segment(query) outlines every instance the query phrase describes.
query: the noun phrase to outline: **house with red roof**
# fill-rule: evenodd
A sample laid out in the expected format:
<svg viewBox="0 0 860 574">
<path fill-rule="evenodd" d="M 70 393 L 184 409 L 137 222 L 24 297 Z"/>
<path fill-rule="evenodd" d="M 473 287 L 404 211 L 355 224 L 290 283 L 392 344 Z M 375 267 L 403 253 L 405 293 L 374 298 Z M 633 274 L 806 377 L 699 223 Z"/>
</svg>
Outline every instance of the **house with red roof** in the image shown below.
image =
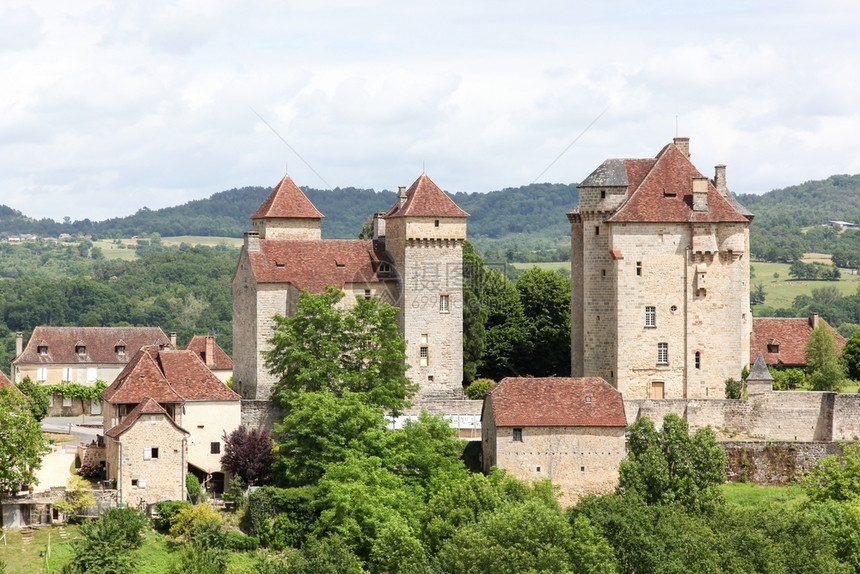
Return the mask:
<svg viewBox="0 0 860 574">
<path fill-rule="evenodd" d="M 220 462 L 224 447 L 223 438 L 239 427 L 241 416 L 241 398 L 217 378 L 193 350 L 144 348 L 137 353 L 110 386 L 102 392 L 104 428 L 104 450 L 106 479 L 116 482 L 120 502 L 136 504 L 142 501 L 150 503 L 163 499 L 184 499 L 185 472 L 194 472 L 202 482 L 217 492 L 223 491 L 224 477 Z"/>
<path fill-rule="evenodd" d="M 247 232 L 232 282 L 233 293 L 234 387 L 246 400 L 268 401 L 276 377 L 267 372 L 262 356 L 273 333 L 273 316 L 293 314 L 300 293 L 304 290 L 317 294 L 330 285 L 347 293 L 340 304 L 350 306 L 358 299 L 376 297 L 399 308 L 398 324 L 407 342 L 407 375 L 420 386 L 419 399 L 462 398 L 462 244 L 466 237 L 466 214 L 426 175 L 422 175 L 408 188 L 400 187 L 396 203 L 376 220 L 373 240 L 334 240 L 321 238 L 321 214 L 290 177 L 283 178 L 251 218 L 253 231 Z"/>
<path fill-rule="evenodd" d="M 651 159 L 607 159 L 579 185 L 579 206 L 567 215 L 571 223 L 572 258 L 571 375 L 603 378 L 623 393 L 625 398 L 723 398 L 725 379 L 738 376 L 749 362 L 752 321 L 749 297 L 749 227 L 753 215 L 740 205 L 727 186 L 725 165 L 716 165 L 714 179 L 703 176 L 691 161 L 689 138 L 676 138 Z"/>
<path fill-rule="evenodd" d="M 495 466 L 521 479 L 531 481 L 548 478 L 561 487 L 563 502 L 570 503 L 587 494 L 601 494 L 612 490 L 617 483 L 619 462 L 626 456 L 626 416 L 621 394 L 603 379 L 596 377 L 577 378 L 549 377 L 544 378 L 510 377 L 504 379 L 487 394 L 481 416 L 483 461 L 485 473 Z"/>
<path fill-rule="evenodd" d="M 109 384 L 125 367 L 141 347 L 154 346 L 161 348 L 176 348 L 175 332 L 167 336 L 159 327 L 117 327 L 37 326 L 24 347 L 22 333 L 17 333 L 16 344 L 16 356 L 12 363 L 12 379 L 18 384 L 26 377 L 39 384 L 52 385 L 66 382 L 94 386 L 98 380 Z M 76 416 L 84 413 L 100 415 L 100 402 L 51 395 L 49 416 Z"/>
<path fill-rule="evenodd" d="M 749 356 L 750 363 L 754 363 L 756 357 L 760 352 L 766 365 L 800 368 L 806 368 L 805 354 L 808 343 L 814 329 L 820 326 L 824 326 L 830 330 L 834 337 L 837 354 L 840 352 L 847 340 L 814 312 L 807 318 L 754 318 Z"/>
<path fill-rule="evenodd" d="M 232 376 L 233 372 L 233 361 L 221 347 L 216 344 L 215 337 L 208 335 L 194 335 L 184 349 L 194 351 L 219 380 L 226 383 Z"/>
</svg>

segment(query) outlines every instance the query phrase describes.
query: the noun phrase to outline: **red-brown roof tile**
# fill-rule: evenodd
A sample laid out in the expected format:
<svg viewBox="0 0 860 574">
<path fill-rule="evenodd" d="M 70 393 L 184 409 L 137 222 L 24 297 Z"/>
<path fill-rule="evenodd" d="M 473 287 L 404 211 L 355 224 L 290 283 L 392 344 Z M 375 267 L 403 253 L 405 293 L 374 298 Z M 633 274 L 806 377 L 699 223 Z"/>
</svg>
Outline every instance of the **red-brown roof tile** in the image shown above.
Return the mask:
<svg viewBox="0 0 860 574">
<path fill-rule="evenodd" d="M 163 414 L 172 423 L 175 428 L 184 433 L 188 432 L 178 425 L 156 401 L 151 398 L 146 398 L 144 401 L 138 404 L 123 418 L 121 422 L 105 432 L 106 435 L 112 438 L 116 438 L 131 427 L 143 414 Z"/>
<path fill-rule="evenodd" d="M 65 327 L 37 326 L 34 331 L 21 355 L 14 360 L 12 364 L 126 364 L 141 347 L 152 345 L 171 348 L 170 340 L 159 327 Z M 86 350 L 85 354 L 78 354 L 75 348 L 82 344 Z M 44 356 L 38 352 L 38 346 L 47 346 L 47 352 Z M 118 353 L 117 346 L 125 346 L 124 353 Z"/>
<path fill-rule="evenodd" d="M 12 389 L 15 393 L 22 394 L 20 390 L 14 383 L 13 384 L 1 369 L 0 371 L 0 388 L 7 388 Z"/>
<path fill-rule="evenodd" d="M 753 363 L 760 351 L 767 365 L 806 366 L 805 351 L 813 330 L 810 318 L 753 318 L 753 326 L 750 341 L 750 363 Z M 833 333 L 838 353 L 847 340 L 820 318 L 819 321 L 828 327 Z M 768 352 L 769 346 L 776 348 L 775 352 Z"/>
<path fill-rule="evenodd" d="M 148 397 L 160 403 L 182 403 L 184 398 L 173 389 L 164 375 L 156 359 L 157 351 L 149 352 L 141 348 L 112 383 L 101 394 L 102 398 L 111 404 L 128 404 L 144 402 Z"/>
<path fill-rule="evenodd" d="M 403 206 L 399 206 L 399 199 L 384 217 L 445 217 L 466 218 L 470 215 L 462 209 L 429 178 L 426 174 L 422 174 L 409 188 L 406 192 L 406 200 Z"/>
<path fill-rule="evenodd" d="M 212 365 L 207 365 L 214 369 L 223 370 L 228 370 L 233 368 L 233 361 L 221 348 L 217 343 L 213 341 L 214 351 L 214 360 Z M 184 349 L 194 351 L 201 359 L 205 364 L 207 361 L 206 352 L 207 336 L 203 335 L 194 335 Z"/>
<path fill-rule="evenodd" d="M 500 427 L 521 426 L 525 427 L 544 426 L 594 426 L 609 427 L 626 426 L 627 422 L 621 394 L 604 380 L 597 377 L 575 378 L 549 377 L 543 378 L 511 377 L 504 379 L 489 392 L 487 400 L 491 401 L 495 426 Z"/>
<path fill-rule="evenodd" d="M 248 255 L 254 276 L 258 283 L 291 283 L 299 289 L 306 289 L 312 292 L 322 292 L 328 284 L 340 289 L 348 282 L 375 282 L 393 279 L 393 275 L 379 272 L 380 262 L 392 263 L 384 249 L 384 242 L 372 240 L 335 240 L 295 241 L 261 240 L 259 251 L 249 251 Z"/>
<path fill-rule="evenodd" d="M 194 351 L 188 350 L 167 350 L 157 352 L 157 361 L 166 379 L 172 388 L 186 401 L 203 401 L 207 400 L 230 401 L 239 401 L 241 397 L 215 376 Z"/>
<path fill-rule="evenodd" d="M 703 177 L 686 156 L 673 144 L 668 144 L 658 155 L 649 169 L 648 163 L 635 160 L 626 160 L 629 186 L 628 198 L 607 221 L 613 222 L 749 222 L 748 218 L 738 211 L 709 181 L 707 197 L 708 207 L 707 211 L 697 212 L 692 209 L 693 202 L 692 183 L 694 177 Z"/>
<path fill-rule="evenodd" d="M 285 176 L 249 219 L 284 218 L 319 219 L 324 216 L 313 204 L 289 176 Z"/>
</svg>

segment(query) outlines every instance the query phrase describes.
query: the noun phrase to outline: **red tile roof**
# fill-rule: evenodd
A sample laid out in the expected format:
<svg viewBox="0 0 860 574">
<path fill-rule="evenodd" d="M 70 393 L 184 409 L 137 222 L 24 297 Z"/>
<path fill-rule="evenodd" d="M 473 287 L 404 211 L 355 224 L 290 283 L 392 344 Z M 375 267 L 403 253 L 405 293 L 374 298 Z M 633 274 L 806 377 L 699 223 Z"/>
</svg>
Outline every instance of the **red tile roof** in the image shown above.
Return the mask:
<svg viewBox="0 0 860 574">
<path fill-rule="evenodd" d="M 768 365 L 806 366 L 805 354 L 806 348 L 813 329 L 809 318 L 753 318 L 753 326 L 750 341 L 750 363 L 754 362 L 760 351 Z M 825 322 L 819 318 L 820 323 L 825 324 L 834 334 L 837 352 L 841 350 L 847 340 Z M 768 352 L 768 345 L 776 346 L 776 352 Z"/>
<path fill-rule="evenodd" d="M 214 358 L 213 365 L 207 365 L 214 369 L 223 370 L 228 370 L 233 368 L 233 361 L 213 340 L 214 350 Z M 195 335 L 184 349 L 194 351 L 201 359 L 205 364 L 207 361 L 206 352 L 207 336 L 203 335 Z"/>
<path fill-rule="evenodd" d="M 709 180 L 707 196 L 708 211 L 697 212 L 693 210 L 692 183 L 694 177 L 703 177 L 686 156 L 674 143 L 664 147 L 654 160 L 623 160 L 627 170 L 628 198 L 607 221 L 614 222 L 749 222 L 748 218 L 738 211 Z"/>
<path fill-rule="evenodd" d="M 488 393 L 487 401 L 492 402 L 495 427 L 521 426 L 525 427 L 544 426 L 592 426 L 611 427 L 626 426 L 627 422 L 621 394 L 604 380 L 597 377 L 575 378 L 549 377 L 544 378 L 510 377 L 504 379 Z"/>
<path fill-rule="evenodd" d="M 139 403 L 150 397 L 160 403 L 181 403 L 187 401 L 239 401 L 241 397 L 220 381 L 193 351 L 142 349 L 132 360 L 109 387 L 102 392 L 102 398 L 112 404 L 121 404 Z"/>
<path fill-rule="evenodd" d="M 144 350 L 140 350 L 111 384 L 101 394 L 103 399 L 112 404 L 123 404 L 140 403 L 150 398 L 160 403 L 183 403 L 183 397 L 176 392 L 169 383 L 153 354 Z"/>
<path fill-rule="evenodd" d="M 142 346 L 158 346 L 171 347 L 170 340 L 159 327 L 62 327 L 38 326 L 34 331 L 21 355 L 14 360 L 12 364 L 126 364 Z M 81 345 L 85 346 L 86 354 L 79 354 L 75 348 Z M 47 347 L 47 353 L 42 356 L 37 349 L 41 346 Z M 119 353 L 117 347 L 124 346 L 124 353 Z"/>
<path fill-rule="evenodd" d="M 162 414 L 166 416 L 167 420 L 171 422 L 175 428 L 183 433 L 188 433 L 175 423 L 175 422 L 159 404 L 151 398 L 147 398 L 139 404 L 123 418 L 121 422 L 105 432 L 106 435 L 112 438 L 116 438 L 131 427 L 143 414 Z"/>
<path fill-rule="evenodd" d="M 406 200 L 402 207 L 396 202 L 392 208 L 383 217 L 445 217 L 466 218 L 470 215 L 463 210 L 429 178 L 426 174 L 422 174 L 409 188 L 406 192 Z"/>
<path fill-rule="evenodd" d="M 368 240 L 333 240 L 295 241 L 261 240 L 259 251 L 249 251 L 248 255 L 254 277 L 258 283 L 291 283 L 299 289 L 306 289 L 312 292 L 322 292 L 328 284 L 341 289 L 347 282 L 376 282 L 394 279 L 394 275 L 380 274 L 379 270 L 380 262 L 386 262 L 391 266 L 391 261 L 384 249 L 384 242 Z"/>
<path fill-rule="evenodd" d="M 285 218 L 320 219 L 324 216 L 313 204 L 289 176 L 285 176 L 249 219 L 278 218 Z"/>
</svg>

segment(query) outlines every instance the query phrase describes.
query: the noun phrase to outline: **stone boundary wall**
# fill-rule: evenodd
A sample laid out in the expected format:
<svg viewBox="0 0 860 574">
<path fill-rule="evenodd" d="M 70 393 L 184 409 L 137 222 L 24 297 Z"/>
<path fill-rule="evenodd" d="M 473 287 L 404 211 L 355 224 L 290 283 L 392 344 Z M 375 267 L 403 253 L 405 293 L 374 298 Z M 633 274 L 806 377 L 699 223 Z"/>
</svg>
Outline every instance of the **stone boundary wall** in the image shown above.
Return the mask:
<svg viewBox="0 0 860 574">
<path fill-rule="evenodd" d="M 757 441 L 728 441 L 719 443 L 726 453 L 727 461 L 726 467 L 727 477 L 730 482 L 750 482 L 758 485 L 781 486 L 795 482 L 812 469 L 818 460 L 829 455 L 841 454 L 840 444 L 832 442 Z"/>
<path fill-rule="evenodd" d="M 241 402 L 241 424 L 248 428 L 254 428 L 271 432 L 276 424 L 280 422 L 284 416 L 284 412 L 269 401 L 265 400 L 259 400 L 243 399 Z"/>
<path fill-rule="evenodd" d="M 860 394 L 838 394 L 835 398 L 833 409 L 833 421 L 832 440 L 843 441 L 856 440 L 860 439 Z"/>
</svg>

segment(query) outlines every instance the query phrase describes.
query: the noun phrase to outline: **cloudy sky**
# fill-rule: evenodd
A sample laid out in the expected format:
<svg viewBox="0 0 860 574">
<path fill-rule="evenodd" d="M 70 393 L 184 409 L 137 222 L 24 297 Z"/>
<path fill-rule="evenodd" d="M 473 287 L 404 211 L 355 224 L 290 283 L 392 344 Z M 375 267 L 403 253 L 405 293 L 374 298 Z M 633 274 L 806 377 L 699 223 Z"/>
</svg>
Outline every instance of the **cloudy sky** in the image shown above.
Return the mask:
<svg viewBox="0 0 860 574">
<path fill-rule="evenodd" d="M 558 0 L 314 1 L 151 0 L 142 2 L 84 0 L 4 1 L 0 7 L 0 202 L 35 217 L 99 220 L 179 204 L 237 186 L 274 185 L 286 171 L 302 186 L 391 189 L 411 183 L 424 170 L 447 191 L 482 192 L 543 181 L 570 183 L 582 180 L 606 157 L 652 157 L 676 135 L 690 136 L 693 162 L 709 177 L 716 163 L 727 163 L 729 188 L 738 193 L 763 192 L 839 173 L 860 173 L 860 46 L 857 39 L 860 4 L 854 1 L 624 1 L 578 2 Z"/>
</svg>

